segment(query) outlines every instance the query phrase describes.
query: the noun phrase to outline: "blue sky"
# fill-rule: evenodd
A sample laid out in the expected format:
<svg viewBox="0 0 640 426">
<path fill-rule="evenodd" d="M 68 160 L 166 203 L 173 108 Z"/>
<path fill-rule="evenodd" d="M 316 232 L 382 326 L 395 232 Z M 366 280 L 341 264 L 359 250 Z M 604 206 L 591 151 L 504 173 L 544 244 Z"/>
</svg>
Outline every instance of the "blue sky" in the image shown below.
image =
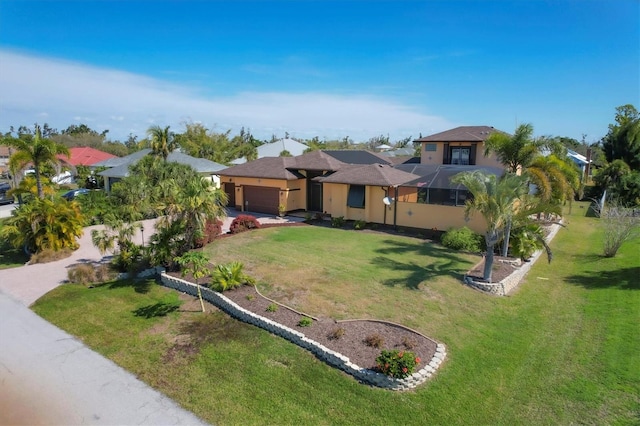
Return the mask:
<svg viewBox="0 0 640 426">
<path fill-rule="evenodd" d="M 427 135 L 460 125 L 490 125 L 510 133 L 518 123 L 531 122 L 537 135 L 567 136 L 593 143 L 605 135 L 619 105 L 631 103 L 640 109 L 640 4 L 639 0 L 333 1 L 60 1 L 0 0 L 0 132 L 10 127 L 45 122 L 61 130 L 72 124 L 84 123 L 100 132 L 108 128 L 110 138 L 124 140 L 130 132 L 142 138 L 150 124 L 167 125 L 182 132 L 185 122 L 200 122 L 212 129 L 237 133 L 242 125 L 259 138 L 289 135 L 305 138 L 351 138 L 358 142 L 380 134 L 389 135 L 392 141 L 409 136 Z"/>
</svg>

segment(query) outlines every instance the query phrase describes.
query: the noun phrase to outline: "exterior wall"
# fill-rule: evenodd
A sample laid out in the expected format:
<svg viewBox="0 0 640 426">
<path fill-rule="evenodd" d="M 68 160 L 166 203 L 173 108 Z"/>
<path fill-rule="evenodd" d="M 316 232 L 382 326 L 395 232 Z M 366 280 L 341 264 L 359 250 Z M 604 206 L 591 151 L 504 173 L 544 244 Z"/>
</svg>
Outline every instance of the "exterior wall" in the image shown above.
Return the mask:
<svg viewBox="0 0 640 426">
<path fill-rule="evenodd" d="M 364 209 L 348 208 L 347 203 L 348 190 L 349 184 L 333 184 L 325 183 L 324 188 L 324 210 L 333 217 L 343 217 L 348 220 L 364 220 L 368 222 L 425 229 L 435 229 L 445 231 L 453 227 L 457 228 L 466 226 L 482 235 L 486 229 L 486 224 L 483 217 L 478 214 L 474 214 L 467 223 L 464 217 L 464 207 L 417 203 L 417 194 L 414 188 L 398 188 L 397 202 L 387 206 L 381 201 L 385 196 L 385 191 L 380 187 L 366 186 Z M 388 188 L 388 196 L 396 198 L 395 188 Z"/>
<path fill-rule="evenodd" d="M 464 142 L 423 142 L 421 149 L 421 164 L 435 165 L 439 165 L 443 164 L 444 150 L 444 146 L 448 143 L 449 147 L 462 146 L 470 146 L 474 144 L 476 145 L 476 165 L 481 166 L 486 166 L 504 168 L 504 165 L 498 161 L 497 157 L 493 153 L 487 157 L 483 156 L 484 148 L 484 143 Z M 436 144 L 436 151 L 425 151 L 426 144 Z"/>
<path fill-rule="evenodd" d="M 242 211 L 244 208 L 243 185 L 274 188 L 280 188 L 280 197 L 279 204 L 284 204 L 286 212 L 299 209 L 306 209 L 306 196 L 307 192 L 305 179 L 300 179 L 293 181 L 289 181 L 282 179 L 265 179 L 238 177 L 220 176 L 220 183 L 233 183 L 235 187 L 236 206 L 241 207 Z"/>
</svg>

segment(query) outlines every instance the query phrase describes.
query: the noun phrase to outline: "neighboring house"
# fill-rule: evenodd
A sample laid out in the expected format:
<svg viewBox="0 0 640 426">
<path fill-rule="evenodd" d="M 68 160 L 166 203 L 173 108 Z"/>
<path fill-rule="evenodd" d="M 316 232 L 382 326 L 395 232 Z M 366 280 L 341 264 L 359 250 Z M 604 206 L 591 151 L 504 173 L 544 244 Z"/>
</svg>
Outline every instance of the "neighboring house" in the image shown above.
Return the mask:
<svg viewBox="0 0 640 426">
<path fill-rule="evenodd" d="M 107 167 L 107 169 L 97 174 L 104 178 L 105 186 L 105 190 L 108 192 L 113 184 L 125 177 L 129 176 L 129 167 L 137 162 L 145 156 L 151 153 L 152 149 L 143 149 L 127 156 L 111 158 L 101 162 L 95 163 L 94 166 L 101 167 Z M 167 156 L 167 161 L 174 162 L 191 166 L 198 174 L 211 180 L 218 188 L 220 183 L 218 172 L 226 167 L 218 163 L 206 159 L 194 157 L 175 151 Z"/>
<path fill-rule="evenodd" d="M 278 205 L 283 205 L 286 211 L 322 212 L 335 217 L 391 225 L 443 230 L 466 225 L 478 232 L 484 231 L 485 224 L 480 214 L 465 221 L 463 206 L 469 194 L 464 186 L 451 184 L 450 178 L 460 172 L 481 169 L 497 175 L 504 174 L 504 167 L 493 158 L 483 157 L 483 142 L 495 129 L 485 126 L 475 126 L 455 129 L 417 140 L 423 144 L 421 163 L 412 162 L 395 164 L 392 157 L 366 151 L 349 150 L 339 151 L 316 151 L 295 157 L 275 158 L 264 158 L 225 169 L 219 173 L 222 185 L 229 198 L 229 205 L 242 211 L 278 214 Z"/>
<path fill-rule="evenodd" d="M 572 150 L 567 150 L 567 156 L 580 168 L 581 172 L 581 176 L 583 176 L 587 179 L 587 176 L 585 176 L 585 172 L 587 169 L 587 164 L 588 166 L 592 162 L 584 156 Z"/>
<path fill-rule="evenodd" d="M 63 162 L 71 166 L 75 167 L 80 165 L 85 166 L 92 166 L 97 163 L 110 159 L 119 157 L 112 154 L 89 147 L 73 147 L 69 149 L 70 154 L 68 158 L 66 155 L 59 155 L 58 158 Z"/>
<path fill-rule="evenodd" d="M 282 152 L 287 151 L 292 156 L 298 156 L 303 154 L 308 147 L 308 146 L 289 138 L 284 138 L 271 143 L 264 144 L 257 147 L 257 159 L 268 157 L 280 157 Z M 242 164 L 246 163 L 246 158 L 240 158 L 232 161 L 232 164 Z"/>
<path fill-rule="evenodd" d="M 12 152 L 12 151 L 9 147 L 5 146 L 0 146 L 0 175 L 7 173 L 9 172 L 8 165 L 9 157 L 11 156 Z"/>
</svg>

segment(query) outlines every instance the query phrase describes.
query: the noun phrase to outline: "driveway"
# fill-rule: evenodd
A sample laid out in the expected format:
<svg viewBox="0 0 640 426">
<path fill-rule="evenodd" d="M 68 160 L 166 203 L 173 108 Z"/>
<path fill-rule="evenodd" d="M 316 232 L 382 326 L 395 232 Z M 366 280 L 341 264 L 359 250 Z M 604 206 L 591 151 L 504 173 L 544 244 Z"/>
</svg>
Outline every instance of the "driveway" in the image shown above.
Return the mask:
<svg viewBox="0 0 640 426">
<path fill-rule="evenodd" d="M 0 424 L 119 424 L 204 424 L 201 420 L 165 396 L 154 390 L 109 360 L 89 349 L 80 341 L 34 314 L 28 307 L 39 298 L 67 280 L 67 266 L 86 261 L 98 262 L 106 260 L 91 243 L 91 230 L 101 226 L 88 227 L 79 241 L 81 247 L 68 258 L 53 262 L 0 270 L 0 373 Z M 143 221 L 145 241 L 152 235 L 154 220 Z M 227 231 L 236 212 L 230 212 L 230 217 L 224 221 L 223 232 Z M 283 220 L 256 214 L 261 223 Z M 142 243 L 142 233 L 138 232 L 134 238 L 137 243 Z M 299 217 L 284 220 L 300 221 Z"/>
</svg>

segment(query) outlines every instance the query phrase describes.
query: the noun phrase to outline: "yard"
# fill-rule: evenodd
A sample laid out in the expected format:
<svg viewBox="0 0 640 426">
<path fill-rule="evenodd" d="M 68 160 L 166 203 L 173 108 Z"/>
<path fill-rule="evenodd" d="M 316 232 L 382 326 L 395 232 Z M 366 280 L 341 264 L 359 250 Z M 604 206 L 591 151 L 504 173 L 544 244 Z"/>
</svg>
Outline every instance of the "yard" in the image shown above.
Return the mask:
<svg viewBox="0 0 640 426">
<path fill-rule="evenodd" d="M 307 227 L 265 229 L 219 240 L 206 248 L 215 264 L 240 259 L 266 295 L 312 315 L 339 318 L 380 318 L 407 325 L 447 345 L 447 360 L 434 378 L 414 392 L 396 393 L 360 385 L 352 378 L 320 362 L 309 353 L 273 335 L 231 319 L 214 309 L 203 315 L 191 299 L 146 281 L 113 283 L 92 289 L 69 285 L 54 290 L 35 304 L 34 311 L 71 333 L 206 420 L 216 424 L 590 424 L 634 424 L 640 411 L 640 336 L 637 331 L 640 301 L 640 241 L 629 243 L 611 260 L 599 256 L 601 235 L 596 225 L 598 219 L 585 217 L 585 209 L 576 205 L 552 245 L 555 260 L 550 266 L 542 259 L 534 266 L 517 292 L 507 298 L 489 297 L 460 284 L 460 276 L 480 258 L 451 252 L 422 240 L 385 234 Z"/>
</svg>

